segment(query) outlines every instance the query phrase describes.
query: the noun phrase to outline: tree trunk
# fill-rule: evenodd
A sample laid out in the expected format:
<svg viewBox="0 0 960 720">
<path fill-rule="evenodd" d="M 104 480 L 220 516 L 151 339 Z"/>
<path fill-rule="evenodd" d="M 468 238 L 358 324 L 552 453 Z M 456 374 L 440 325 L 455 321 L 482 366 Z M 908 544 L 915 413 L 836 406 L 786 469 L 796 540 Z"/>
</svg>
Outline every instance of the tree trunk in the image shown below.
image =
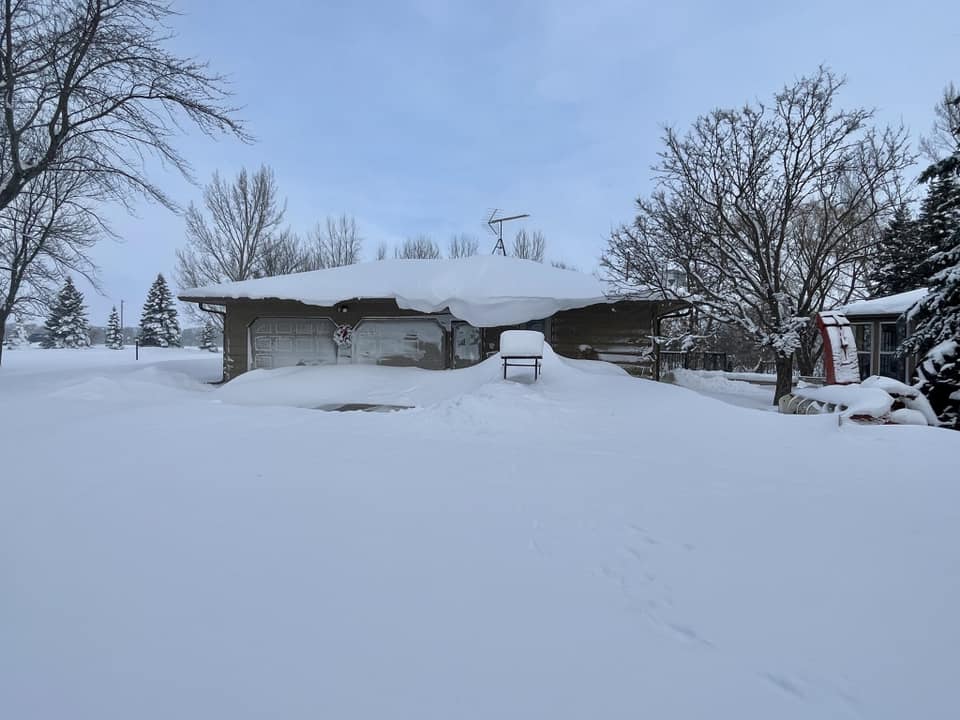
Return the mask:
<svg viewBox="0 0 960 720">
<path fill-rule="evenodd" d="M 777 377 L 775 394 L 773 404 L 778 405 L 780 398 L 792 392 L 793 364 L 793 355 L 785 357 L 778 355 L 775 358 L 776 375 Z"/>
<path fill-rule="evenodd" d="M 6 326 L 6 322 L 7 316 L 2 316 L 0 319 L 0 366 L 2 366 L 3 351 L 4 347 L 5 336 Z"/>
</svg>

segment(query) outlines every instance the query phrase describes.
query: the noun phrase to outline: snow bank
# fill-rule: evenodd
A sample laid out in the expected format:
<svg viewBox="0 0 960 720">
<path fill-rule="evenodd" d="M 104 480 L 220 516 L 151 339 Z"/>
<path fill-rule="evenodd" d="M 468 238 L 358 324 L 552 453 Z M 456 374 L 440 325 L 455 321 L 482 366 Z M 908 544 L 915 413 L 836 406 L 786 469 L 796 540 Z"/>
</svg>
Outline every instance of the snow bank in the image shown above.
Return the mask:
<svg viewBox="0 0 960 720">
<path fill-rule="evenodd" d="M 908 424 L 926 424 L 935 427 L 938 423 L 938 419 L 928 400 L 919 390 L 900 381 L 882 376 L 870 376 L 861 383 L 861 387 L 876 387 L 882 389 L 904 405 L 906 409 L 918 414 L 924 419 L 924 423 L 916 423 L 914 416 Z M 908 418 L 908 414 L 896 410 L 890 417 L 899 424 L 898 418 L 903 419 Z"/>
<path fill-rule="evenodd" d="M 197 378 L 217 369 L 217 357 L 165 363 L 124 386 L 132 362 L 90 369 L 83 353 L 51 353 L 41 373 L 21 363 L 0 376 L 0 717 L 83 720 L 414 718 L 418 720 L 708 718 L 869 718 L 873 720 L 955 718 L 960 660 L 960 575 L 957 571 L 960 433 L 905 427 L 898 430 L 734 409 L 684 389 L 632 378 L 606 364 L 563 360 L 546 351 L 542 382 L 526 384 L 495 379 L 496 362 L 461 371 L 408 373 L 386 368 L 398 383 L 469 381 L 434 405 L 397 413 L 333 413 L 210 402 L 222 392 L 169 388 L 165 374 L 185 371 Z M 89 378 L 91 373 L 117 382 L 115 402 L 49 394 Z M 300 389 L 321 378 L 304 367 Z"/>
<path fill-rule="evenodd" d="M 882 418 L 888 415 L 895 400 L 887 392 L 879 388 L 862 387 L 861 385 L 831 385 L 817 388 L 798 388 L 793 392 L 796 396 L 845 408 L 840 414 L 844 416 L 866 416 L 876 418 Z"/>
<path fill-rule="evenodd" d="M 445 260 L 385 260 L 296 274 L 215 285 L 181 291 L 180 298 L 185 300 L 236 299 L 285 299 L 321 306 L 332 306 L 355 299 L 394 298 L 399 307 L 428 313 L 449 312 L 477 327 L 510 325 L 548 317 L 560 311 L 608 302 L 600 282 L 592 276 L 528 260 L 491 255 Z"/>
<path fill-rule="evenodd" d="M 720 371 L 703 371 L 677 368 L 663 374 L 663 381 L 699 391 L 737 394 L 750 392 L 756 387 L 747 381 L 729 379 L 726 372 Z M 766 375 L 761 376 L 766 379 Z"/>
<path fill-rule="evenodd" d="M 850 317 L 877 315 L 899 315 L 905 313 L 928 294 L 928 290 L 923 288 L 915 290 L 888 296 L 866 300 L 857 301 L 846 305 L 836 310 Z"/>
<path fill-rule="evenodd" d="M 859 416 L 888 420 L 896 424 L 937 425 L 937 418 L 926 398 L 916 389 L 897 380 L 881 376 L 871 376 L 859 384 L 843 385 L 832 385 L 815 388 L 796 388 L 793 394 L 798 397 L 833 405 L 843 408 L 841 415 L 848 417 Z M 905 407 L 893 410 L 894 403 L 898 402 Z"/>
<path fill-rule="evenodd" d="M 476 392 L 488 385 L 514 384 L 514 379 L 503 381 L 501 359 L 494 356 L 472 367 L 445 371 L 365 365 L 341 365 L 310 367 L 296 367 L 251 371 L 243 374 L 218 389 L 213 396 L 219 402 L 244 405 L 270 405 L 312 408 L 353 404 L 388 405 L 412 408 L 430 406 Z M 591 375 L 630 377 L 623 369 L 605 362 L 567 359 L 555 354 L 548 344 L 544 342 L 541 383 L 551 386 L 588 382 Z M 522 385 L 527 378 L 518 378 Z"/>
</svg>

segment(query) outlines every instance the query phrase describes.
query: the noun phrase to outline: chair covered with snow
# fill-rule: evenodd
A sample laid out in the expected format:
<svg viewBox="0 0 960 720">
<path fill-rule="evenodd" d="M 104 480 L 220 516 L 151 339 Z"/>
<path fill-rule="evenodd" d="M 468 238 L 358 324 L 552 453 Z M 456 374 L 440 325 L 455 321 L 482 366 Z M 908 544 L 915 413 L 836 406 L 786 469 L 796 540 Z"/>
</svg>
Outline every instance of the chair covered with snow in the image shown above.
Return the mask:
<svg viewBox="0 0 960 720">
<path fill-rule="evenodd" d="M 501 333 L 500 338 L 500 356 L 503 361 L 503 378 L 507 379 L 507 368 L 513 366 L 534 368 L 534 380 L 538 379 L 541 369 L 543 355 L 544 337 L 543 332 L 526 330 L 509 330 Z"/>
</svg>

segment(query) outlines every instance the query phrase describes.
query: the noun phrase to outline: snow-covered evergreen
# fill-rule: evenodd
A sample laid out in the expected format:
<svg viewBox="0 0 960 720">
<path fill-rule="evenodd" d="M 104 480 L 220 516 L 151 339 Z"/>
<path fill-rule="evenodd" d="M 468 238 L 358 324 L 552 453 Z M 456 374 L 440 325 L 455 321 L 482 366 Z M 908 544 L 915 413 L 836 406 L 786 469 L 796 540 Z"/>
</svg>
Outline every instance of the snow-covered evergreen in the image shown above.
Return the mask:
<svg viewBox="0 0 960 720">
<path fill-rule="evenodd" d="M 874 296 L 880 297 L 897 294 L 926 286 L 927 277 L 924 273 L 925 263 L 928 257 L 927 249 L 921 241 L 917 223 L 913 218 L 907 205 L 903 204 L 897 210 L 885 228 L 878 243 L 870 280 L 871 290 Z"/>
<path fill-rule="evenodd" d="M 165 347 L 180 346 L 181 342 L 181 333 L 173 297 L 162 274 L 158 274 L 157 278 L 150 289 L 141 315 L 139 342 L 141 346 Z"/>
<path fill-rule="evenodd" d="M 922 357 L 917 374 L 917 387 L 923 391 L 944 426 L 960 430 L 960 182 L 955 175 L 934 176 L 921 216 L 921 233 L 931 245 L 931 253 L 925 266 L 930 274 L 928 284 L 930 293 L 910 316 L 915 324 L 914 332 L 904 345 L 905 349 Z"/>
<path fill-rule="evenodd" d="M 960 177 L 951 175 L 933 177 L 929 182 L 927 194 L 923 201 L 916 221 L 918 241 L 926 260 L 919 265 L 925 282 L 949 264 L 944 258 L 943 254 L 948 252 L 954 244 L 954 235 L 960 224 Z"/>
<path fill-rule="evenodd" d="M 118 350 L 123 348 L 123 334 L 118 313 L 115 306 L 114 306 L 109 317 L 105 332 L 105 346 L 110 349 L 114 349 Z"/>
<path fill-rule="evenodd" d="M 216 330 L 212 322 L 207 319 L 202 328 L 199 343 L 199 348 L 211 351 L 212 352 L 217 350 L 216 339 Z"/>
<path fill-rule="evenodd" d="M 73 284 L 72 279 L 68 276 L 51 309 L 45 324 L 47 338 L 42 345 L 47 348 L 78 348 L 90 346 L 89 329 L 83 295 Z"/>
<path fill-rule="evenodd" d="M 13 349 L 25 346 L 29 344 L 27 331 L 22 318 L 18 313 L 15 318 L 15 322 L 13 330 L 6 335 L 4 346 L 8 349 Z"/>
<path fill-rule="evenodd" d="M 916 385 L 926 396 L 931 406 L 938 415 L 939 422 L 944 427 L 960 430 L 960 343 L 956 340 L 947 340 L 933 348 L 921 362 L 917 370 L 918 379 Z"/>
</svg>

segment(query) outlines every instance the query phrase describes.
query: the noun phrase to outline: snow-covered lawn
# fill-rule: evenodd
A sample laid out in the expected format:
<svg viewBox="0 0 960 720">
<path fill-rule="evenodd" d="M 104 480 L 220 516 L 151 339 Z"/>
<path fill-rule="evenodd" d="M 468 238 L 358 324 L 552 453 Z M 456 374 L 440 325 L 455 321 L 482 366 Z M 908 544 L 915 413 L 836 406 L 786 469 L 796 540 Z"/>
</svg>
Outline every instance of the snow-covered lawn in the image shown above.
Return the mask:
<svg viewBox="0 0 960 720">
<path fill-rule="evenodd" d="M 496 361 L 466 370 L 443 372 L 349 367 L 254 373 L 220 389 L 202 382 L 219 377 L 219 356 L 197 351 L 149 350 L 138 364 L 130 352 L 25 350 L 5 353 L 0 387 L 0 717 L 13 719 L 328 718 L 957 718 L 960 657 L 960 433 L 919 427 L 838 426 L 835 417 L 785 416 L 726 405 L 686 389 L 629 378 L 603 364 L 563 361 L 548 353 L 540 383 L 502 382 Z M 325 412 L 303 408 L 341 402 L 417 405 L 391 413 Z"/>
<path fill-rule="evenodd" d="M 736 406 L 776 412 L 777 408 L 773 404 L 774 384 L 749 382 L 759 378 L 765 379 L 771 377 L 752 373 L 728 373 L 720 371 L 700 371 L 677 368 L 665 375 L 664 380 L 697 392 L 702 395 Z"/>
</svg>

